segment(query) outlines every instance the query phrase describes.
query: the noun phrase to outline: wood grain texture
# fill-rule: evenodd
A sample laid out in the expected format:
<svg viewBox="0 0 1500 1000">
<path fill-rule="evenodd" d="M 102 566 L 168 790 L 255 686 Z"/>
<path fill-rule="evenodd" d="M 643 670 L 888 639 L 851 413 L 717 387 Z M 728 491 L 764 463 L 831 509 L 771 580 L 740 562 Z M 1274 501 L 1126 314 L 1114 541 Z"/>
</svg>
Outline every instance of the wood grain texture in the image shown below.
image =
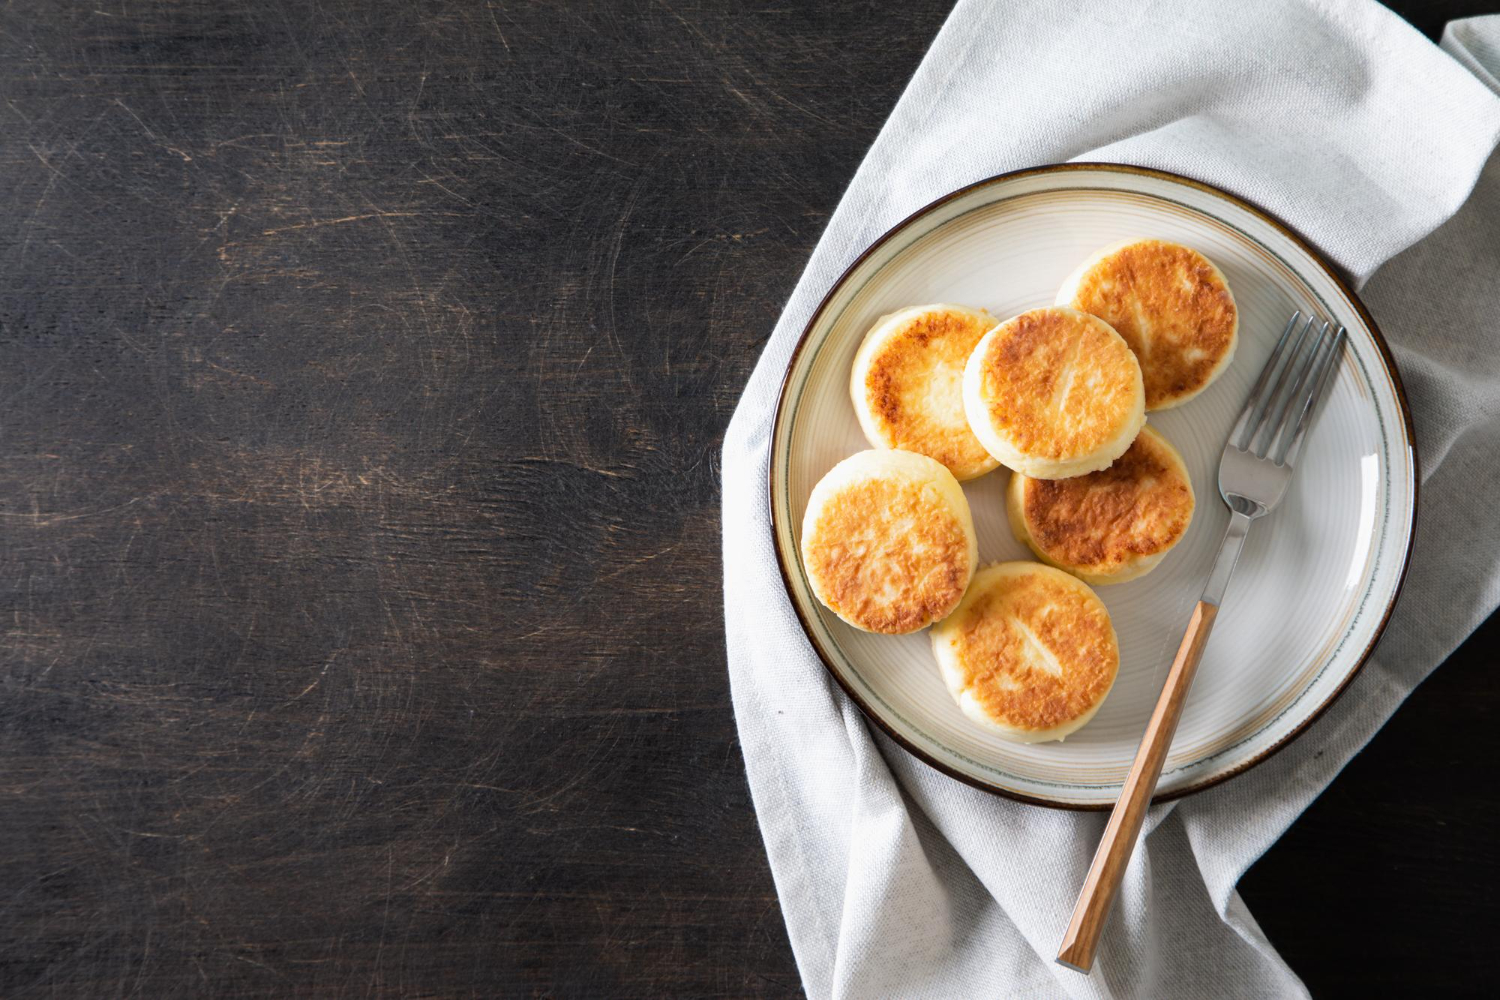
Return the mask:
<svg viewBox="0 0 1500 1000">
<path fill-rule="evenodd" d="M 1163 766 L 1217 614 L 1218 606 L 1201 600 L 1196 603 L 1115 806 L 1111 812 L 1061 944 L 1056 961 L 1084 974 L 1092 969 L 1098 947 L 1122 879 L 1133 854 Z"/>
<path fill-rule="evenodd" d="M 719 440 L 737 395 L 829 212 L 945 13 L 936 4 L 864 12 L 626 3 L 103 2 L 6 4 L 0 29 L 4 462 L 0 464 L 0 619 L 6 626 L 0 719 L 0 995 L 386 994 L 723 995 L 795 993 L 798 983 L 743 777 L 723 665 L 717 500 Z M 845 81 L 874 50 L 888 50 L 880 78 L 853 89 Z"/>
<path fill-rule="evenodd" d="M 947 11 L 947 3 L 737 4 L 135 0 L 16 0 L 0 8 L 0 655 L 0 997 L 794 995 L 799 985 L 745 785 L 723 667 L 717 490 L 719 443 L 737 394 L 838 197 Z M 1444 850 L 1400 855 L 1410 922 L 1386 928 L 1365 900 L 1342 921 L 1391 946 L 1375 983 L 1409 982 L 1478 915 L 1498 802 L 1468 755 L 1431 782 L 1395 752 L 1364 778 L 1361 759 L 1246 882 L 1251 908 L 1312 983 L 1319 958 L 1300 950 L 1308 848 L 1337 843 L 1351 885 L 1419 834 Z M 1499 689 L 1486 652 L 1469 650 L 1392 727 L 1420 740 L 1457 725 L 1488 740 Z M 1464 4 L 1422 7 L 1427 31 Z M 1331 887 L 1319 913 L 1331 917 L 1346 903 Z"/>
</svg>

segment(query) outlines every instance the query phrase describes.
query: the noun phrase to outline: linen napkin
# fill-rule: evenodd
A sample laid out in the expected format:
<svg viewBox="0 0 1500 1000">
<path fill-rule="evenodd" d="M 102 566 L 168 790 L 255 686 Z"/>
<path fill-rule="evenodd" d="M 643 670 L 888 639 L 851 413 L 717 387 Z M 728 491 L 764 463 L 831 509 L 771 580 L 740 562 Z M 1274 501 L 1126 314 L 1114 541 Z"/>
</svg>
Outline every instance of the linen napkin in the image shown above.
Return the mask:
<svg viewBox="0 0 1500 1000">
<path fill-rule="evenodd" d="M 1500 488 L 1500 379 L 1486 343 L 1500 307 L 1500 158 L 1484 166 L 1500 135 L 1500 16 L 1453 23 L 1440 49 L 1376 3 L 1093 0 L 995 3 L 960 0 L 835 211 L 754 372 L 727 433 L 723 461 L 726 630 L 733 701 L 755 805 L 803 984 L 811 998 L 1025 996 L 1123 997 L 1292 996 L 1307 992 L 1266 939 L 1234 889 L 1240 876 L 1356 753 L 1415 686 L 1500 602 L 1500 551 L 1472 540 L 1500 538 L 1500 512 L 1482 502 Z M 1105 818 L 1025 806 L 969 788 L 932 770 L 874 731 L 829 678 L 803 635 L 779 578 L 767 514 L 768 447 L 777 389 L 795 343 L 817 302 L 855 256 L 897 221 L 945 192 L 1002 171 L 1076 158 L 1159 166 L 1221 186 L 1287 219 L 1360 283 L 1372 276 L 1363 296 L 1394 346 L 1415 414 L 1423 477 L 1419 537 L 1404 596 L 1375 655 L 1334 708 L 1292 746 L 1250 772 L 1205 793 L 1153 809 L 1092 974 L 1084 977 L 1051 961 Z"/>
</svg>

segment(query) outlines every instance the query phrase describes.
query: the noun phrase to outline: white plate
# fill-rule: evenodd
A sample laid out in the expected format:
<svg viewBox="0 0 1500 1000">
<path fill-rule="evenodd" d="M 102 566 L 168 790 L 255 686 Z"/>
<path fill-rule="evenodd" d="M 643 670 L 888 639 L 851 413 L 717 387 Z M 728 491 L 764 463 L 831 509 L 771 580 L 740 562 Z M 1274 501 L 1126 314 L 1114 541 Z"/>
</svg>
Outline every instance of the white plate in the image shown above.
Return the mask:
<svg viewBox="0 0 1500 1000">
<path fill-rule="evenodd" d="M 1283 505 L 1253 527 L 1198 673 L 1159 785 L 1158 799 L 1188 794 L 1249 768 L 1294 737 L 1337 696 L 1366 659 L 1399 592 L 1412 540 L 1417 480 L 1409 413 L 1390 352 L 1359 300 L 1308 245 L 1278 222 L 1227 194 L 1178 176 L 1131 167 L 1073 163 L 1004 175 L 955 192 L 915 214 L 872 246 L 837 283 L 814 315 L 788 368 L 771 445 L 771 499 L 774 536 L 788 589 L 814 647 L 839 682 L 871 718 L 917 756 L 957 778 L 1029 802 L 1075 808 L 1107 808 L 1116 797 L 1229 517 L 1215 485 L 1218 453 L 1249 389 L 1294 308 L 1346 325 L 1350 344 Z M 898 307 L 940 301 L 983 307 L 1002 319 L 1051 302 L 1061 281 L 1089 252 L 1119 239 L 1150 236 L 1180 242 L 1203 252 L 1224 271 L 1241 311 L 1240 343 L 1234 363 L 1210 389 L 1184 406 L 1148 418 L 1184 453 L 1199 504 L 1188 534 L 1155 571 L 1138 581 L 1097 588 L 1111 613 L 1123 654 L 1117 684 L 1095 719 L 1063 743 L 1018 745 L 988 734 L 963 717 L 940 680 L 926 632 L 896 638 L 862 633 L 842 623 L 811 596 L 798 554 L 801 519 L 813 484 L 837 461 L 866 446 L 848 396 L 848 374 L 858 342 L 878 317 Z M 981 563 L 1032 557 L 1007 528 L 1003 492 L 1009 473 L 1003 469 L 964 486 L 974 514 Z"/>
</svg>

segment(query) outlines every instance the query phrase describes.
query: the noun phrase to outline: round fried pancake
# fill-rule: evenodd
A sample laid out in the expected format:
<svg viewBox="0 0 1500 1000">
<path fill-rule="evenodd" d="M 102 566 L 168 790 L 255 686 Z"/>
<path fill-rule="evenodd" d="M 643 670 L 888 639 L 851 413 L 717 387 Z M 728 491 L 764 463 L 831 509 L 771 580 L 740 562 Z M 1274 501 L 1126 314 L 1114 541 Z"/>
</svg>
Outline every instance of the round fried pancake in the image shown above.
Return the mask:
<svg viewBox="0 0 1500 1000">
<path fill-rule="evenodd" d="M 1105 605 L 1084 582 L 1059 570 L 1033 562 L 1007 562 L 988 567 L 978 572 L 958 608 L 932 630 L 932 643 L 942 676 L 962 711 L 974 721 L 1010 740 L 1027 743 L 1062 739 L 1091 720 L 1114 684 L 1119 662 L 1118 642 Z"/>
<path fill-rule="evenodd" d="M 1055 304 L 1088 312 L 1110 323 L 1135 352 L 1142 370 L 1148 411 L 1179 406 L 1207 388 L 1231 362 L 1237 342 L 1238 316 L 1235 301 L 1222 273 L 1204 255 L 1190 248 L 1165 241 L 1146 239 L 1110 245 L 1088 258 L 1062 285 Z"/>
<path fill-rule="evenodd" d="M 910 633 L 946 616 L 959 603 L 977 565 L 977 543 L 968 504 L 956 479 L 941 463 L 922 455 L 898 450 L 871 450 L 857 453 L 834 466 L 813 489 L 803 521 L 801 547 L 803 564 L 814 595 L 845 622 L 864 631 L 891 634 Z"/>
<path fill-rule="evenodd" d="M 1143 576 L 1157 565 L 1188 530 L 1196 501 L 1181 453 L 1149 425 L 1143 428 L 1129 449 L 1107 469 L 1067 480 L 1039 480 L 1017 473 L 1012 476 L 1007 493 L 1007 513 L 1013 533 L 1044 562 L 1073 573 L 1091 584 L 1117 583 Z"/>
<path fill-rule="evenodd" d="M 862 429 L 872 446 L 922 453 L 944 464 L 962 482 L 992 471 L 998 464 L 970 430 L 964 411 L 961 385 L 965 365 L 979 339 L 998 322 L 987 312 L 958 305 L 940 304 L 906 308 L 881 318 L 866 336 L 856 355 L 851 374 L 851 398 Z"/>
<path fill-rule="evenodd" d="M 1134 356 L 1122 338 L 1103 320 L 1069 308 L 1049 307 L 1022 313 L 986 333 L 966 364 L 963 389 L 966 414 L 972 430 L 987 450 L 1004 465 L 1036 478 L 1058 479 L 1081 475 L 1107 467 L 1127 449 L 1144 422 L 1144 396 L 1141 372 Z"/>
</svg>

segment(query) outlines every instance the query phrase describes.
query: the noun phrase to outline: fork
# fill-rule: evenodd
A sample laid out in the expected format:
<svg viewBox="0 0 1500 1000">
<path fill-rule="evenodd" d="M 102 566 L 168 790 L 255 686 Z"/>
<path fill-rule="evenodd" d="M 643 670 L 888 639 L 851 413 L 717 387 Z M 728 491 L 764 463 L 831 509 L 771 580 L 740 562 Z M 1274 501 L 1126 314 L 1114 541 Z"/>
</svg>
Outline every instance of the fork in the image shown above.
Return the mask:
<svg viewBox="0 0 1500 1000">
<path fill-rule="evenodd" d="M 1315 317 L 1309 315 L 1303 324 L 1301 310 L 1293 313 L 1270 358 L 1258 378 L 1224 448 L 1219 467 L 1219 492 L 1231 511 L 1231 520 L 1204 590 L 1194 610 L 1130 770 L 1097 849 L 1057 957 L 1059 964 L 1086 973 L 1091 969 L 1102 933 L 1140 832 L 1194 676 L 1229 581 L 1252 522 L 1274 510 L 1286 493 L 1309 425 L 1345 345 L 1346 330 L 1324 321 L 1314 336 Z"/>
</svg>

